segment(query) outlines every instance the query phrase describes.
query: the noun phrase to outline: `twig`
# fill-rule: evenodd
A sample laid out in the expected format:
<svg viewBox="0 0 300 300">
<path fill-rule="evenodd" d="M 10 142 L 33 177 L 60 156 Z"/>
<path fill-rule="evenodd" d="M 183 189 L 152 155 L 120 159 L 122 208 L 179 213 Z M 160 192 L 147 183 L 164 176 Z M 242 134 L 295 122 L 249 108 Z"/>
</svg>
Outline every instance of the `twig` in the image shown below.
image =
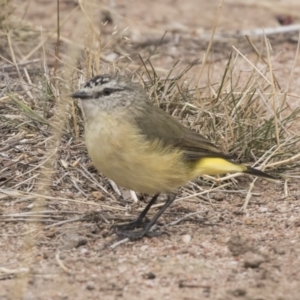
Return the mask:
<svg viewBox="0 0 300 300">
<path fill-rule="evenodd" d="M 255 178 L 250 185 L 250 187 L 244 203 L 240 210 L 241 211 L 242 211 L 246 210 L 250 200 L 252 196 L 252 193 L 251 192 L 254 187 L 255 181 L 256 183 L 257 178 Z"/>
<path fill-rule="evenodd" d="M 48 229 L 49 229 L 49 228 L 58 226 L 68 223 L 76 222 L 81 221 L 85 218 L 81 216 L 81 217 L 74 218 L 72 219 L 66 220 L 59 222 L 49 225 L 48 225 L 43 228 Z"/>
<path fill-rule="evenodd" d="M 109 247 L 109 248 L 114 249 L 118 246 L 125 243 L 129 241 L 129 238 L 125 238 L 125 239 L 119 241 L 115 243 L 110 246 Z"/>
<path fill-rule="evenodd" d="M 29 268 L 23 268 L 13 269 L 9 269 L 4 267 L 0 267 L 0 272 L 2 272 L 6 274 L 14 274 L 27 273 L 29 272 Z"/>
<path fill-rule="evenodd" d="M 300 24 L 290 24 L 292 25 L 274 27 L 270 28 L 260 28 L 252 30 L 246 30 L 240 31 L 237 33 L 241 36 L 247 36 L 258 37 L 268 35 L 278 34 L 292 32 L 298 32 L 300 29 Z"/>
<path fill-rule="evenodd" d="M 268 164 L 267 167 L 277 167 L 279 166 L 288 164 L 294 161 L 299 158 L 300 158 L 300 153 L 299 153 L 295 155 L 294 156 L 284 160 Z"/>
<path fill-rule="evenodd" d="M 72 271 L 64 265 L 60 259 L 59 255 L 59 251 L 58 251 L 55 256 L 56 260 L 58 264 L 66 273 L 71 274 L 72 274 Z"/>
</svg>

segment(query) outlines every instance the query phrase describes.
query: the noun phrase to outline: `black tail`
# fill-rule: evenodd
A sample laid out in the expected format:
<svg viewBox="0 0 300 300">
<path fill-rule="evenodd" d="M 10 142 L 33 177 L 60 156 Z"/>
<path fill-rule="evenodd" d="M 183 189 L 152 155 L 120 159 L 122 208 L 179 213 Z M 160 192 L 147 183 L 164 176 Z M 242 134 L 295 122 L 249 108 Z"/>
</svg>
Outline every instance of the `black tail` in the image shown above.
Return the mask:
<svg viewBox="0 0 300 300">
<path fill-rule="evenodd" d="M 270 179 L 276 180 L 276 178 L 264 172 L 247 166 L 247 170 L 245 171 L 244 172 L 244 173 L 260 177 L 262 177 Z"/>
</svg>

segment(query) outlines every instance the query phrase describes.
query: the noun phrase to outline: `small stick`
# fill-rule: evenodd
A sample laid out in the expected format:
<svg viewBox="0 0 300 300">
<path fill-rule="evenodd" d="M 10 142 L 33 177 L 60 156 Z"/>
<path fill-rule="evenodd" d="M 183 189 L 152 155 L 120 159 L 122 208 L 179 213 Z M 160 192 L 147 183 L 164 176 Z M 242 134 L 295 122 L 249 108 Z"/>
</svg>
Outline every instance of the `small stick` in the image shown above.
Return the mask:
<svg viewBox="0 0 300 300">
<path fill-rule="evenodd" d="M 129 241 L 129 238 L 125 238 L 125 239 L 119 241 L 115 243 L 110 246 L 111 249 L 115 249 L 116 247 Z"/>
<path fill-rule="evenodd" d="M 66 273 L 70 274 L 72 273 L 71 270 L 66 267 L 62 262 L 59 257 L 59 252 L 57 252 L 55 256 L 56 259 L 58 264 Z"/>
</svg>

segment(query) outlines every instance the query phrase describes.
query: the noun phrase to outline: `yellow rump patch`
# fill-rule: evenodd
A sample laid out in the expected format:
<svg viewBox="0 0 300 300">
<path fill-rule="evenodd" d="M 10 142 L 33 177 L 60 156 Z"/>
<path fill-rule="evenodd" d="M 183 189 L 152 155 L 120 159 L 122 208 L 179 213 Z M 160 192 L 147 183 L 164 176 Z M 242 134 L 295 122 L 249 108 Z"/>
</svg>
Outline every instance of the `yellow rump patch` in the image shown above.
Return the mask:
<svg viewBox="0 0 300 300">
<path fill-rule="evenodd" d="M 222 174 L 239 172 L 243 172 L 247 170 L 247 167 L 243 165 L 237 164 L 234 163 L 228 160 L 221 158 L 203 158 L 198 161 L 195 166 L 195 172 L 196 176 L 205 175 L 203 174 L 210 175 L 215 175 Z"/>
</svg>

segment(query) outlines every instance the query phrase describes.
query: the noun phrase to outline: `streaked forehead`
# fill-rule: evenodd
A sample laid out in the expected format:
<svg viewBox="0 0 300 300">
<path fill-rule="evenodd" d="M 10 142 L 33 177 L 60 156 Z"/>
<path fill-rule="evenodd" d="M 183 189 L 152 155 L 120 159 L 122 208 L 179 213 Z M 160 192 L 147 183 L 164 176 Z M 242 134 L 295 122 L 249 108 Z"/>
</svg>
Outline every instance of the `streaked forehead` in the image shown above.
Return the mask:
<svg viewBox="0 0 300 300">
<path fill-rule="evenodd" d="M 91 88 L 95 86 L 99 86 L 111 81 L 112 77 L 109 75 L 99 75 L 94 77 L 87 82 L 85 83 L 84 88 Z"/>
</svg>

